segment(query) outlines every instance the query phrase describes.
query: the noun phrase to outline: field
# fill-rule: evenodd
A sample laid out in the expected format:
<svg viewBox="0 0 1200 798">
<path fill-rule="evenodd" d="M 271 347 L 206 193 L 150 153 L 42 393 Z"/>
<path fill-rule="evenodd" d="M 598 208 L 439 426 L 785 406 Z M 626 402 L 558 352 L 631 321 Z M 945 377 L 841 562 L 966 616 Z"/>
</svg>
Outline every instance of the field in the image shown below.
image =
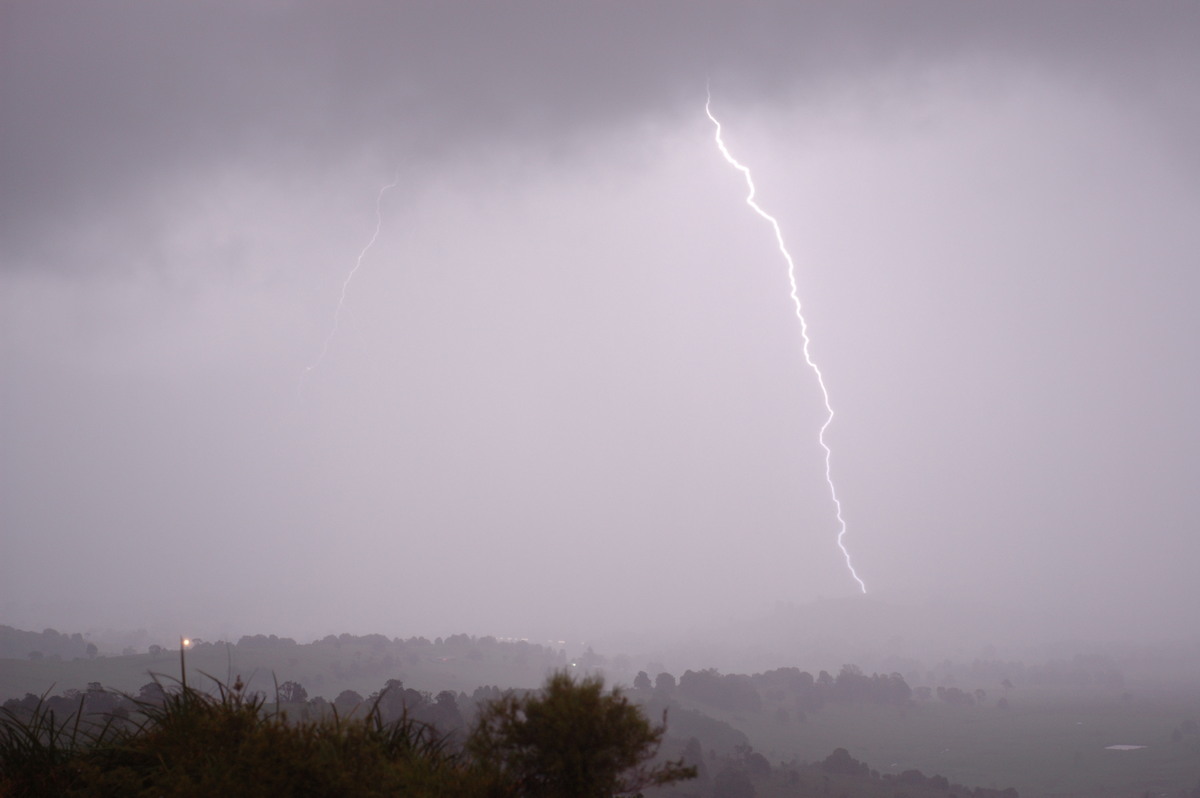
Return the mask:
<svg viewBox="0 0 1200 798">
<path fill-rule="evenodd" d="M 845 747 L 857 758 L 886 774 L 917 768 L 927 775 L 942 774 L 955 783 L 996 788 L 1015 787 L 1024 798 L 1043 796 L 1139 796 L 1146 792 L 1175 796 L 1200 782 L 1200 733 L 1172 735 L 1185 720 L 1200 718 L 1200 697 L 1162 694 L 1124 697 L 1119 691 L 1013 689 L 1007 711 L 988 706 L 955 706 L 937 701 L 918 702 L 906 708 L 859 705 L 832 705 L 808 714 L 804 721 L 779 722 L 772 712 L 734 714 L 707 710 L 745 732 L 756 749 L 774 763 L 819 761 L 837 747 Z M 1115 744 L 1145 745 L 1143 749 L 1122 751 L 1106 749 Z"/>
</svg>

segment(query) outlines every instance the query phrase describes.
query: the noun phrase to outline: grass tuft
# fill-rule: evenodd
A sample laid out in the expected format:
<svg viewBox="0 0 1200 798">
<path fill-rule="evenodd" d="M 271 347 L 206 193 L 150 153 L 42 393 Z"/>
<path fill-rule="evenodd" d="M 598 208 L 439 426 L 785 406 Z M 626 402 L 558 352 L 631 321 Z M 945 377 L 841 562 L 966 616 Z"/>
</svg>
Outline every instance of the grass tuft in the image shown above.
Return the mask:
<svg viewBox="0 0 1200 798">
<path fill-rule="evenodd" d="M 83 718 L 83 707 L 62 721 L 41 702 L 32 711 L 14 712 L 4 708 L 0 723 L 0 796 L 224 796 L 380 796 L 401 794 L 421 796 L 498 795 L 503 792 L 495 775 L 472 766 L 448 739 L 424 724 L 406 717 L 385 723 L 376 701 L 365 719 L 344 719 L 335 714 L 320 720 L 292 723 L 278 710 L 267 712 L 262 695 L 248 693 L 239 680 L 230 687 L 218 681 L 215 695 L 181 684 L 165 692 L 161 703 L 134 700 L 140 720 L 95 722 Z"/>
</svg>

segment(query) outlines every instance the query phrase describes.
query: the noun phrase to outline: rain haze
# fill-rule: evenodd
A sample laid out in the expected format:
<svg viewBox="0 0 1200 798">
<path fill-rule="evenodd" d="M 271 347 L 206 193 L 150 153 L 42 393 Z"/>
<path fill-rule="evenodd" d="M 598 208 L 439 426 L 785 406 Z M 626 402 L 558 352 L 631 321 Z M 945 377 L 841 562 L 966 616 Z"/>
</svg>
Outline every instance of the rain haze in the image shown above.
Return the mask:
<svg viewBox="0 0 1200 798">
<path fill-rule="evenodd" d="M 1199 441 L 1197 364 L 1200 230 L 1200 7 L 1193 3 L 401 3 L 3 3 L 0 21 L 0 622 L 24 628 L 181 630 L 211 638 L 265 632 L 310 639 L 337 632 L 641 640 L 695 634 L 821 601 L 916 617 L 947 607 L 977 611 L 979 639 L 1163 639 L 1195 631 Z M 814 372 L 805 364 L 785 266 L 769 225 L 746 206 L 746 182 L 720 155 L 705 108 L 707 90 L 731 153 L 752 170 L 761 206 L 780 221 L 812 342 L 836 415 L 825 436 L 863 597 L 842 559 L 818 433 L 826 414 Z"/>
</svg>

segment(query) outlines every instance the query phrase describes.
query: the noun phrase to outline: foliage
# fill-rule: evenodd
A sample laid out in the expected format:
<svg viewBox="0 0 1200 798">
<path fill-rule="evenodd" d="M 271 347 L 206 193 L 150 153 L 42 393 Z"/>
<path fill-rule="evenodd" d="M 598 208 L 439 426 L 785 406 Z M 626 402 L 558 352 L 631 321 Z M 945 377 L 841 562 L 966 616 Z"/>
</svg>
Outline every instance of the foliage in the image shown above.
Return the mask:
<svg viewBox="0 0 1200 798">
<path fill-rule="evenodd" d="M 836 677 L 824 671 L 815 679 L 808 673 L 795 668 L 783 668 L 756 675 L 722 674 L 712 668 L 699 671 L 687 670 L 679 680 L 679 694 L 683 697 L 724 711 L 738 713 L 756 713 L 765 709 L 764 698 L 777 704 L 790 692 L 795 698 L 796 708 L 805 711 L 814 711 L 829 703 L 847 704 L 852 703 L 887 704 L 904 706 L 912 700 L 912 690 L 899 673 L 865 675 L 857 666 L 845 665 Z"/>
<path fill-rule="evenodd" d="M 430 727 L 407 719 L 385 724 L 375 707 L 365 720 L 343 720 L 336 715 L 314 722 L 291 723 L 282 713 L 265 712 L 261 695 L 247 693 L 240 682 L 230 687 L 219 684 L 215 697 L 190 687 L 165 692 L 161 703 L 137 702 L 143 721 L 132 725 L 105 724 L 96 732 L 83 736 L 78 714 L 67 723 L 57 722 L 52 712 L 16 713 L 7 709 L 0 721 L 0 796 L 256 796 L 379 796 L 400 794 L 422 796 L 484 796 L 508 794 L 494 772 L 474 766 Z"/>
<path fill-rule="evenodd" d="M 346 717 L 335 710 L 315 720 L 295 721 L 238 681 L 229 687 L 217 681 L 214 695 L 183 684 L 140 691 L 153 700 L 122 696 L 134 709 L 128 716 L 85 714 L 88 700 L 102 706 L 99 684 L 78 696 L 77 709 L 63 720 L 45 700 L 4 709 L 0 721 L 0 797 L 53 795 L 74 798 L 97 796 L 349 796 L 563 796 L 597 798 L 694 777 L 696 769 L 680 762 L 652 763 L 666 728 L 654 725 L 617 690 L 605 693 L 601 679 L 574 680 L 562 672 L 551 677 L 541 693 L 519 697 L 511 691 L 486 704 L 466 747 L 408 713 L 411 708 L 460 721 L 454 692 L 445 691 L 432 700 L 395 682 L 376 695 L 364 718 Z M 297 697 L 302 689 L 297 683 L 279 691 Z"/>
<path fill-rule="evenodd" d="M 926 776 L 918 770 L 910 769 L 897 774 L 883 774 L 851 756 L 845 748 L 838 748 L 822 761 L 806 764 L 795 761 L 772 766 L 764 757 L 748 747 L 743 747 L 729 755 L 719 757 L 713 764 L 717 765 L 716 775 L 712 778 L 712 798 L 752 798 L 759 796 L 798 798 L 826 798 L 830 796 L 855 796 L 859 798 L 945 798 L 955 796 L 962 798 L 1021 798 L 1015 789 L 973 788 L 956 783 L 941 775 Z M 672 798 L 685 798 L 682 790 L 666 794 Z"/>
<path fill-rule="evenodd" d="M 730 711 L 746 711 L 755 712 L 762 709 L 762 699 L 748 676 L 737 674 L 722 675 L 713 668 L 699 671 L 687 670 L 679 680 L 679 693 L 685 697 L 706 703 L 712 706 Z"/>
<path fill-rule="evenodd" d="M 24 794 L 29 795 L 47 795 L 64 794 L 72 779 L 71 765 L 81 752 L 104 742 L 110 737 L 114 727 L 109 722 L 98 725 L 82 723 L 84 698 L 79 697 L 77 709 L 60 720 L 44 695 L 29 706 L 0 707 L 0 796 Z"/>
<path fill-rule="evenodd" d="M 294 681 L 286 681 L 277 687 L 277 700 L 281 703 L 302 703 L 308 701 L 308 694 L 306 689 L 300 684 Z"/>
<path fill-rule="evenodd" d="M 696 770 L 679 761 L 651 764 L 665 733 L 665 726 L 653 726 L 633 703 L 617 689 L 604 693 L 602 679 L 593 677 L 576 681 L 566 672 L 554 673 L 541 692 L 520 696 L 510 691 L 484 707 L 466 747 L 477 760 L 499 764 L 505 776 L 512 780 L 521 794 L 541 798 L 601 798 L 696 777 Z"/>
<path fill-rule="evenodd" d="M 838 748 L 822 762 L 822 767 L 826 772 L 850 775 L 868 775 L 869 767 L 865 764 L 853 758 L 845 748 Z"/>
<path fill-rule="evenodd" d="M 89 644 L 80 633 L 69 634 L 57 632 L 53 629 L 46 629 L 41 633 L 20 630 L 6 625 L 0 625 L 0 658 L 24 659 L 29 657 L 40 659 L 44 656 L 67 660 L 90 655 Z"/>
</svg>

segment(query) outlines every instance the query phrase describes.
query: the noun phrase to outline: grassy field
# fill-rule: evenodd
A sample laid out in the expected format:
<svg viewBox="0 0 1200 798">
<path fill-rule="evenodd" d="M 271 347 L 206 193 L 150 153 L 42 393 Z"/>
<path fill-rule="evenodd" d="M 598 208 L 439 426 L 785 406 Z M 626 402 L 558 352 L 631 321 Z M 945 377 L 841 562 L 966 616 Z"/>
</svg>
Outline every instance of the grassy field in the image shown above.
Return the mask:
<svg viewBox="0 0 1200 798">
<path fill-rule="evenodd" d="M 1036 690 L 1031 688 L 1012 691 L 1007 711 L 990 706 L 954 706 L 937 701 L 919 702 L 907 708 L 859 705 L 830 705 L 800 721 L 780 723 L 771 712 L 735 714 L 706 709 L 709 714 L 727 721 L 746 733 L 754 747 L 773 761 L 819 761 L 837 747 L 844 747 L 877 770 L 894 773 L 913 768 L 963 784 L 996 788 L 1015 787 L 1024 798 L 1040 796 L 1139 796 L 1147 791 L 1175 796 L 1200 782 L 1200 734 L 1185 734 L 1173 742 L 1172 733 L 1184 720 L 1200 718 L 1200 696 L 1131 696 L 1096 690 Z M 1113 744 L 1145 745 L 1144 749 L 1125 751 L 1106 750 Z"/>
</svg>

